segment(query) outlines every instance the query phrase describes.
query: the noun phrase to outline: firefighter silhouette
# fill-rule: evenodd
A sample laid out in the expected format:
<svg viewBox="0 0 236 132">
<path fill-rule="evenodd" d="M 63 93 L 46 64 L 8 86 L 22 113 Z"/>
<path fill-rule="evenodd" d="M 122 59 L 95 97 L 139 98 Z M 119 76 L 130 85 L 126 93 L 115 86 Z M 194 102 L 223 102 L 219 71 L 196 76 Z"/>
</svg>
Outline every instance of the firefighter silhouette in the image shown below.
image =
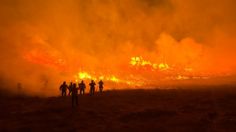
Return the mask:
<svg viewBox="0 0 236 132">
<path fill-rule="evenodd" d="M 101 80 L 98 82 L 99 86 L 99 92 L 102 93 L 103 91 L 103 86 L 104 84 L 102 80 Z"/>
<path fill-rule="evenodd" d="M 69 95 L 70 96 L 72 92 L 73 84 L 71 81 L 68 88 L 69 90 L 68 96 Z"/>
<path fill-rule="evenodd" d="M 72 107 L 77 106 L 78 106 L 78 89 L 75 82 L 74 84 L 73 82 L 71 91 L 72 99 Z"/>
<path fill-rule="evenodd" d="M 89 83 L 90 87 L 90 94 L 93 95 L 94 95 L 95 91 L 95 87 L 96 83 L 95 84 L 94 80 L 91 80 L 90 85 Z"/>
<path fill-rule="evenodd" d="M 79 82 L 79 87 L 80 93 L 81 95 L 85 93 L 85 90 L 86 86 L 83 80 L 82 80 L 80 84 Z"/>
<path fill-rule="evenodd" d="M 66 96 L 68 86 L 67 85 L 65 80 L 62 85 L 61 83 L 60 89 L 61 93 L 62 96 Z"/>
</svg>

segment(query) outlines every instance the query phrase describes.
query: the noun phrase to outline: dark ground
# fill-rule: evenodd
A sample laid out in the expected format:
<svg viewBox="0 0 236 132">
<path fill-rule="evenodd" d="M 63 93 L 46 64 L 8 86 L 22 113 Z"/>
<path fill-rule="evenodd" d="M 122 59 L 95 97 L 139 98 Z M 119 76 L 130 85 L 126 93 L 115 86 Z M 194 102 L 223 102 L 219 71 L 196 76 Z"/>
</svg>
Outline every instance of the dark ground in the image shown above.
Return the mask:
<svg viewBox="0 0 236 132">
<path fill-rule="evenodd" d="M 212 87 L 197 89 L 183 89 L 161 90 L 135 90 L 113 91 L 109 91 L 93 96 L 86 95 L 82 96 L 79 96 L 79 107 L 74 109 L 71 108 L 71 97 L 51 97 L 47 98 L 31 97 L 18 97 L 0 96 L 0 132 L 9 131 L 40 131 L 38 132 L 47 131 L 116 131 L 118 132 L 127 131 L 131 132 L 136 131 L 178 132 L 236 132 L 236 88 L 223 86 L 221 87 Z"/>
</svg>

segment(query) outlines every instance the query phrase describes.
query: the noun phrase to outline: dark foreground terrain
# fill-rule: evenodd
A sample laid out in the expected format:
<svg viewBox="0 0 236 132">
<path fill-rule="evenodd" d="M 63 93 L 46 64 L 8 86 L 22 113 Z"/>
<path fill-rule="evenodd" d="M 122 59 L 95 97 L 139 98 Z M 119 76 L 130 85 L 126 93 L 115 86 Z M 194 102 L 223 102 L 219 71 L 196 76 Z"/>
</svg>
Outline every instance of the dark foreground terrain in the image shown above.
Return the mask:
<svg viewBox="0 0 236 132">
<path fill-rule="evenodd" d="M 187 88 L 185 89 L 157 90 L 136 90 L 114 91 L 108 91 L 94 96 L 84 95 L 79 97 L 79 107 L 72 109 L 71 106 L 71 97 L 51 97 L 47 98 L 31 97 L 18 97 L 0 96 L 0 132 L 9 131 L 37 131 L 41 132 L 48 131 L 115 131 L 119 132 L 126 131 L 134 132 L 139 131 L 176 132 L 236 132 L 236 91 L 234 87 L 227 87 L 222 86 L 221 88 L 217 87 L 202 88 L 197 90 Z"/>
</svg>

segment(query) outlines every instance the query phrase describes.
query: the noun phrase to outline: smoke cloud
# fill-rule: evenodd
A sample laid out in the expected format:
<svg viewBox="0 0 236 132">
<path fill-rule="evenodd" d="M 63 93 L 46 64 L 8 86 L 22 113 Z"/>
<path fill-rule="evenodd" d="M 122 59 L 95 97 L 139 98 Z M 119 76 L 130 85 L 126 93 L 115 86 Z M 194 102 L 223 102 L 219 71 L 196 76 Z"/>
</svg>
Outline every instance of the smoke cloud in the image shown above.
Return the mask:
<svg viewBox="0 0 236 132">
<path fill-rule="evenodd" d="M 99 74 L 110 74 L 124 76 L 135 76 L 134 70 L 128 75 L 130 70 L 129 62 L 131 57 L 136 56 L 140 56 L 154 63 L 166 63 L 171 66 L 180 67 L 190 67 L 194 70 L 193 75 L 208 75 L 217 76 L 234 75 L 236 70 L 236 62 L 234 62 L 236 55 L 236 21 L 235 8 L 236 2 L 233 0 L 207 0 L 203 1 L 191 0 L 114 0 L 28 0 L 0 0 L 0 57 L 1 61 L 0 70 L 0 80 L 2 84 L 2 88 L 17 92 L 17 84 L 21 83 L 25 92 L 30 94 L 51 95 L 57 95 L 58 86 L 63 80 L 70 81 L 74 81 L 74 75 L 79 71 L 88 71 Z M 137 76 L 148 80 L 152 72 L 139 74 Z M 157 78 L 160 75 L 152 75 L 153 79 Z"/>
</svg>

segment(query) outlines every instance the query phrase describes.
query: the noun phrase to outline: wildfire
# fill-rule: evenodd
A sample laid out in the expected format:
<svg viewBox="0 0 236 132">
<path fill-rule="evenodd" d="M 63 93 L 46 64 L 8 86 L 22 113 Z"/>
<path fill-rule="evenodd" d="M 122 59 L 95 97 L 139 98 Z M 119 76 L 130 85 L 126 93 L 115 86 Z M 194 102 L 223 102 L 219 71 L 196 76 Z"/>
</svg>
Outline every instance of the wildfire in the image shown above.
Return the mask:
<svg viewBox="0 0 236 132">
<path fill-rule="evenodd" d="M 145 83 L 145 81 L 141 79 L 138 77 L 137 77 L 130 75 L 128 77 L 124 78 L 123 76 L 119 76 L 112 74 L 104 74 L 100 75 L 95 73 L 94 74 L 88 73 L 90 72 L 80 71 L 82 72 L 78 72 L 74 77 L 75 82 L 78 82 L 80 80 L 88 80 L 86 81 L 92 80 L 96 81 L 98 80 L 102 80 L 106 82 L 106 84 L 111 84 L 111 86 L 115 86 L 113 85 L 116 84 L 118 84 L 120 86 L 127 87 L 125 88 L 130 87 L 140 87 L 144 85 Z M 116 86 L 118 85 L 115 85 Z"/>
<path fill-rule="evenodd" d="M 156 64 L 158 63 L 153 63 L 150 61 L 144 60 L 143 57 L 139 56 L 141 57 L 138 56 L 136 57 L 131 57 L 130 63 L 132 66 L 141 67 L 146 66 L 150 66 L 152 69 L 156 70 L 158 69 L 162 71 L 167 70 L 170 68 L 168 64 L 164 63 Z"/>
<path fill-rule="evenodd" d="M 87 72 L 81 71 L 82 72 L 78 72 L 75 76 L 74 75 L 75 81 L 82 80 L 96 80 L 94 81 L 98 80 L 102 80 L 114 82 L 118 83 L 121 82 L 121 79 L 120 79 L 114 75 L 103 75 L 99 76 L 95 74 L 96 75 L 93 75 Z"/>
<path fill-rule="evenodd" d="M 130 64 L 136 66 L 134 65 L 139 66 L 151 65 L 153 64 L 149 61 L 144 60 L 142 57 L 132 57 L 130 63 Z"/>
<path fill-rule="evenodd" d="M 170 65 L 164 62 L 159 62 L 159 63 L 144 59 L 144 57 L 140 56 L 135 56 L 130 58 L 130 61 L 126 63 L 127 68 L 129 65 L 131 69 L 126 71 L 116 71 L 116 72 L 108 70 L 110 72 L 99 71 L 98 73 L 96 70 L 90 71 L 92 70 L 82 70 L 78 72 L 74 75 L 74 81 L 79 82 L 77 81 L 84 80 L 92 80 L 96 81 L 99 80 L 103 80 L 110 83 L 119 85 L 118 87 L 121 85 L 133 87 L 140 87 L 148 85 L 154 82 L 159 79 L 160 80 L 178 80 L 201 79 L 206 79 L 200 76 L 193 76 L 194 69 L 188 66 L 184 67 L 183 65 L 181 68 Z M 36 63 L 47 65 L 55 67 L 59 69 L 65 68 L 66 64 L 62 59 L 58 59 L 59 57 L 36 50 L 36 51 L 29 52 L 29 53 L 25 55 L 25 58 L 29 61 Z M 153 74 L 152 75 L 151 77 L 149 73 Z M 141 71 L 143 74 L 139 74 Z M 144 77 L 146 73 L 147 77 Z"/>
<path fill-rule="evenodd" d="M 128 62 L 126 66 L 131 65 L 131 69 L 127 71 L 119 71 L 119 75 L 117 71 L 116 72 L 112 72 L 108 70 L 110 72 L 106 72 L 100 71 L 101 72 L 89 71 L 85 71 L 87 70 L 77 72 L 77 73 L 74 77 L 76 82 L 80 80 L 96 80 L 94 81 L 100 80 L 104 80 L 104 81 L 113 83 L 118 84 L 124 84 L 128 86 L 134 87 L 138 86 L 141 87 L 145 85 L 148 85 L 154 82 L 158 79 L 163 80 L 185 80 L 194 79 L 194 76 L 192 76 L 193 69 L 189 67 L 183 68 L 182 69 L 182 70 L 177 67 L 172 66 L 172 67 L 168 64 L 163 62 L 159 63 L 151 62 L 153 61 L 146 60 L 141 56 L 135 56 L 130 58 L 130 62 Z M 143 70 L 145 70 L 145 72 L 150 79 L 145 79 L 147 78 L 138 74 Z M 148 75 L 150 74 L 148 73 L 152 73 L 152 77 Z M 136 71 L 138 70 L 139 72 Z"/>
<path fill-rule="evenodd" d="M 78 75 L 79 79 L 92 79 L 92 77 L 89 73 L 85 72 L 79 72 Z"/>
<path fill-rule="evenodd" d="M 169 65 L 165 63 L 160 63 L 158 66 L 159 69 L 161 70 L 165 70 L 169 69 Z"/>
</svg>

